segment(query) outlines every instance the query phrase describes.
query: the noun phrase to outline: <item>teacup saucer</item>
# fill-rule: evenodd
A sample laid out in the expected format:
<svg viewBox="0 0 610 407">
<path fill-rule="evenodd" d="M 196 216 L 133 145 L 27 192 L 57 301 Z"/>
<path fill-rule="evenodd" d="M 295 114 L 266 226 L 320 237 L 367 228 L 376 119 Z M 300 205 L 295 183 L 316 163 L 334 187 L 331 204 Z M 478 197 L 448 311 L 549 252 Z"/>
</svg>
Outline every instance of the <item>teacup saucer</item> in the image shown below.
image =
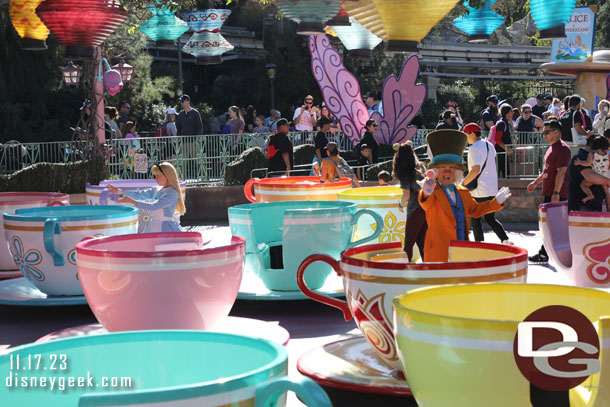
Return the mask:
<svg viewBox="0 0 610 407">
<path fill-rule="evenodd" d="M 88 304 L 84 295 L 72 296 L 51 296 L 41 292 L 31 283 L 26 279 L 22 277 L 0 281 L 0 305 L 35 306 L 59 306 L 82 305 Z"/>
<path fill-rule="evenodd" d="M 321 385 L 349 391 L 384 395 L 401 396 L 412 396 L 412 393 L 406 381 L 397 375 L 396 370 L 389 367 L 379 360 L 374 351 L 363 336 L 356 337 L 330 343 L 307 352 L 298 360 L 297 367 L 300 373 L 309 377 Z"/>
<path fill-rule="evenodd" d="M 269 290 L 257 276 L 249 272 L 245 271 L 237 298 L 239 300 L 279 301 L 307 300 L 309 298 L 299 290 L 297 291 L 279 291 Z M 337 276 L 333 273 L 328 278 L 324 286 L 319 289 L 313 291 L 317 293 L 333 297 L 340 297 L 344 296 L 344 291 L 342 278 Z"/>
<path fill-rule="evenodd" d="M 234 317 L 229 316 L 215 328 L 210 331 L 215 332 L 243 335 L 269 340 L 286 346 L 290 338 L 289 332 L 277 322 L 271 322 L 248 318 Z M 65 329 L 48 334 L 34 342 L 38 343 L 58 339 L 71 337 L 95 335 L 109 333 L 101 324 L 90 324 Z"/>
<path fill-rule="evenodd" d="M 0 270 L 0 280 L 5 279 L 17 278 L 23 276 L 23 274 L 18 270 Z"/>
</svg>

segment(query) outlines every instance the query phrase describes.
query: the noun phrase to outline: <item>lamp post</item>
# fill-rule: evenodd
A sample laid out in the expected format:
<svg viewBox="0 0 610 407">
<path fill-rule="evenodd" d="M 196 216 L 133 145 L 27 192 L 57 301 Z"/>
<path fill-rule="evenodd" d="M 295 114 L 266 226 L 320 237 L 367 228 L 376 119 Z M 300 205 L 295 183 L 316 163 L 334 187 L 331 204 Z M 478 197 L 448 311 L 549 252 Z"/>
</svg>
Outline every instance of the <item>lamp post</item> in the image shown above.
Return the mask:
<svg viewBox="0 0 610 407">
<path fill-rule="evenodd" d="M 275 108 L 275 98 L 274 85 L 274 81 L 276 74 L 277 67 L 274 63 L 270 61 L 265 67 L 266 72 L 268 77 L 270 80 L 270 96 L 271 94 L 270 103 L 270 108 L 273 109 Z"/>
<path fill-rule="evenodd" d="M 76 86 L 80 83 L 81 69 L 79 66 L 75 66 L 70 60 L 66 66 L 58 68 L 61 70 L 64 83 L 68 86 Z"/>
<path fill-rule="evenodd" d="M 122 78 L 123 82 L 127 83 L 131 81 L 133 73 L 134 67 L 126 63 L 125 62 L 123 58 L 121 58 L 120 62 L 112 67 L 112 68 L 120 73 Z"/>
</svg>

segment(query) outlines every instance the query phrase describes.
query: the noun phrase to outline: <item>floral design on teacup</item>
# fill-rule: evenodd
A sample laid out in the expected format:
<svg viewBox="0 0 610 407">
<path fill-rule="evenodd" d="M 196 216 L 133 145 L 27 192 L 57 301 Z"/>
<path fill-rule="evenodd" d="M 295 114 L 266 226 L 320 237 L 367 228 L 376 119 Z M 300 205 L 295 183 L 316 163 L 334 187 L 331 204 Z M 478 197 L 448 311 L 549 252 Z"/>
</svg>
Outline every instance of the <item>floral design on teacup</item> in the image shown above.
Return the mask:
<svg viewBox="0 0 610 407">
<path fill-rule="evenodd" d="M 356 321 L 359 323 L 359 327 L 363 334 L 374 348 L 389 361 L 397 361 L 398 357 L 393 333 L 392 333 L 390 320 L 386 314 L 384 309 L 385 293 L 379 294 L 369 299 L 359 290 L 355 298 L 348 290 L 347 297 Z"/>
<path fill-rule="evenodd" d="M 36 266 L 42 262 L 42 256 L 39 250 L 32 248 L 26 251 L 24 245 L 20 237 L 14 236 L 9 247 L 12 256 L 19 269 L 26 279 L 31 280 L 32 278 L 38 281 L 44 281 L 46 277 L 43 272 L 39 270 Z"/>
<path fill-rule="evenodd" d="M 397 218 L 392 211 L 388 211 L 387 215 L 385 216 L 384 223 L 384 227 L 382 232 L 379 238 L 379 243 L 387 243 L 399 241 L 404 244 L 404 238 L 406 222 L 399 222 Z M 370 224 L 371 228 L 376 232 L 376 224 Z"/>
<path fill-rule="evenodd" d="M 142 233 L 145 230 L 152 220 L 151 216 L 150 211 L 144 210 L 140 210 L 139 212 L 139 216 L 138 233 Z"/>
<path fill-rule="evenodd" d="M 586 270 L 588 278 L 593 282 L 597 284 L 607 284 L 610 280 L 610 239 L 603 241 L 590 243 L 584 246 L 583 251 L 584 256 L 590 263 Z"/>
</svg>

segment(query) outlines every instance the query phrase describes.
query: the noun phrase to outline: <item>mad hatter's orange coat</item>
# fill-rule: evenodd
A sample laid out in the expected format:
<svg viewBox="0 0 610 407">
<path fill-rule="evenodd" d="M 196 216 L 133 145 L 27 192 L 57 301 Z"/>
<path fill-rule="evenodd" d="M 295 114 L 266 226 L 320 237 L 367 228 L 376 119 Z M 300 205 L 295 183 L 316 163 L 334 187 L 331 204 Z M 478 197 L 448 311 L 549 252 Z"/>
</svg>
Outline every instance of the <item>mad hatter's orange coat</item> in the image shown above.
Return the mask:
<svg viewBox="0 0 610 407">
<path fill-rule="evenodd" d="M 457 239 L 456 234 L 457 223 L 452 210 L 448 199 L 438 182 L 433 192 L 429 197 L 424 198 L 423 191 L 420 191 L 418 199 L 422 208 L 426 213 L 426 217 L 428 228 L 425 239 L 424 262 L 448 262 L 449 242 Z M 470 217 L 478 218 L 488 213 L 500 210 L 505 206 L 497 203 L 495 199 L 485 202 L 479 203 L 473 199 L 467 188 L 455 185 L 462 200 L 465 213 L 466 237 L 468 240 L 468 233 L 470 225 Z"/>
</svg>

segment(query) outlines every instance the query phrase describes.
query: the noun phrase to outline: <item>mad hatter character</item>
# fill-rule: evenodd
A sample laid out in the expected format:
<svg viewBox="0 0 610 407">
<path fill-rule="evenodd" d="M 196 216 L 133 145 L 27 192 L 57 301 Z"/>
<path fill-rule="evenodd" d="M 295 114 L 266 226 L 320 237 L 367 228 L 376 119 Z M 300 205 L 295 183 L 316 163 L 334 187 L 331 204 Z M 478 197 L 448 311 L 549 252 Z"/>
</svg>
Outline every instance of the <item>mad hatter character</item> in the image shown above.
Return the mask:
<svg viewBox="0 0 610 407">
<path fill-rule="evenodd" d="M 501 210 L 507 198 L 511 195 L 509 189 L 504 187 L 499 191 L 495 198 L 489 201 L 479 203 L 473 199 L 467 188 L 459 185 L 462 180 L 465 167 L 462 163 L 462 158 L 467 141 L 467 135 L 460 131 L 447 129 L 431 132 L 427 137 L 427 143 L 431 150 L 433 157 L 428 168 L 434 171 L 428 171 L 424 184 L 418 198 L 422 208 L 426 213 L 428 228 L 425 240 L 424 262 L 448 262 L 449 244 L 451 240 L 468 240 L 469 224 L 469 217 L 480 217 L 488 213 Z"/>
</svg>

